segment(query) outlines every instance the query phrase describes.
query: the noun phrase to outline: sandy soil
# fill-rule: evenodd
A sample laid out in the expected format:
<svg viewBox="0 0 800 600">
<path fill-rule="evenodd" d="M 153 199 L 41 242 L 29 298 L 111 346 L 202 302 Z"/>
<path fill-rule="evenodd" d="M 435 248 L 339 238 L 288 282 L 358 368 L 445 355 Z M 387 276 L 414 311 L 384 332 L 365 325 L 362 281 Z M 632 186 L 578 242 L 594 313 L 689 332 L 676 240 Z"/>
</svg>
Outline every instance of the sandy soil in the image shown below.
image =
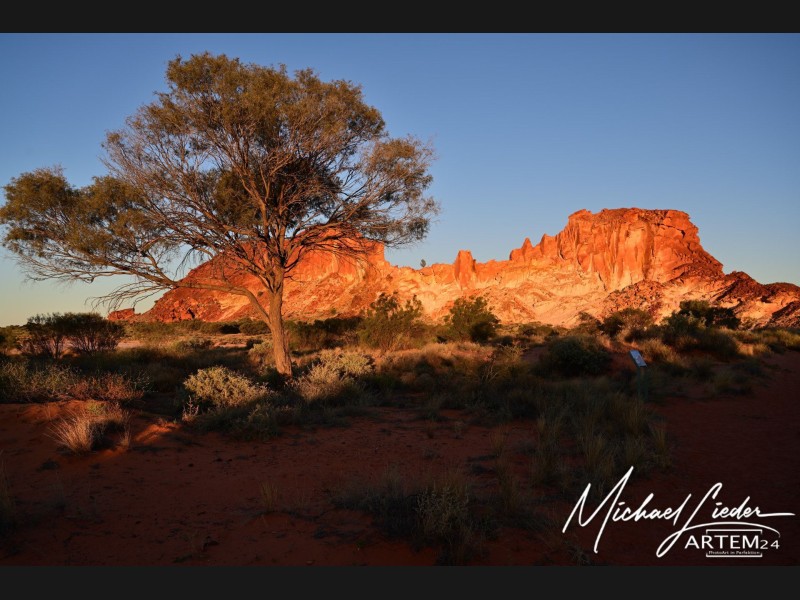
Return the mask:
<svg viewBox="0 0 800 600">
<path fill-rule="evenodd" d="M 264 442 L 233 441 L 217 434 L 198 434 L 150 414 L 138 414 L 132 422 L 133 438 L 128 449 L 105 449 L 82 457 L 62 454 L 48 434 L 53 419 L 74 408 L 75 402 L 24 405 L 0 404 L 0 448 L 19 524 L 0 541 L 0 565 L 434 565 L 438 554 L 433 548 L 414 549 L 408 541 L 387 539 L 362 512 L 334 508 L 330 495 L 356 478 L 377 477 L 391 467 L 411 479 L 458 468 L 468 475 L 476 493 L 493 493 L 492 452 L 502 435 L 512 450 L 531 435 L 532 422 L 520 422 L 493 428 L 472 424 L 460 411 L 442 411 L 447 420 L 435 423 L 418 419 L 415 411 L 393 408 L 376 409 L 371 415 L 354 417 L 347 428 L 287 429 L 280 437 Z M 710 399 L 671 398 L 657 405 L 674 445 L 673 470 L 641 479 L 634 474 L 621 499 L 636 507 L 650 493 L 655 494 L 649 508 L 677 507 L 691 493 L 681 524 L 710 487 L 719 481 L 724 485 L 717 498 L 707 503 L 695 522 L 718 500 L 733 508 L 746 499 L 763 512 L 800 512 L 800 352 L 769 357 L 770 379 L 749 396 L 721 396 Z M 669 521 L 609 522 L 600 540 L 597 555 L 592 550 L 602 516 L 583 529 L 572 524 L 564 534 L 560 530 L 574 503 L 570 500 L 550 507 L 558 526 L 544 533 L 504 527 L 470 565 L 608 564 L 787 565 L 800 563 L 800 519 L 795 516 L 760 520 L 780 531 L 780 549 L 768 549 L 760 559 L 707 558 L 705 551 L 685 547 L 686 533 L 664 557 L 656 558 L 656 548 L 676 527 Z M 266 482 L 277 494 L 274 511 L 266 511 L 259 487 Z M 524 470 L 529 458 L 512 452 L 512 468 Z"/>
</svg>

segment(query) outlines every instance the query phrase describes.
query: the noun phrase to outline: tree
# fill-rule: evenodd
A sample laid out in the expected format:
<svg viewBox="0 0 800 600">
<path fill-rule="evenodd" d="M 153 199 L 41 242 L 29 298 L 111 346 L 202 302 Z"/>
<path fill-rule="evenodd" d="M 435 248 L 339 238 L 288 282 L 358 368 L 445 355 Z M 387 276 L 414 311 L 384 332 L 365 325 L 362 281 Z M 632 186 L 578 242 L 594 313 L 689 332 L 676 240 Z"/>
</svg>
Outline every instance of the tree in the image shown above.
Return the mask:
<svg viewBox="0 0 800 600">
<path fill-rule="evenodd" d="M 206 53 L 170 61 L 166 73 L 168 89 L 128 118 L 124 128 L 106 135 L 104 164 L 110 172 L 83 189 L 70 186 L 59 168 L 44 168 L 20 175 L 5 186 L 7 202 L 0 210 L 0 223 L 8 227 L 2 241 L 34 279 L 82 280 L 124 274 L 135 279 L 98 300 L 115 307 L 127 300 L 136 301 L 162 290 L 180 287 L 211 290 L 244 296 L 270 328 L 278 372 L 291 377 L 291 363 L 282 315 L 284 283 L 308 250 L 325 250 L 359 259 L 376 240 L 393 247 L 423 239 L 438 203 L 424 195 L 432 180 L 428 170 L 434 155 L 430 146 L 412 137 L 390 138 L 378 110 L 364 102 L 360 86 L 342 80 L 322 82 L 312 69 L 301 70 L 290 76 L 284 67 L 264 67 Z M 210 260 L 201 277 L 188 281 L 182 278 L 186 266 L 197 260 Z M 254 277 L 261 289 L 254 292 L 242 283 Z"/>
<path fill-rule="evenodd" d="M 454 339 L 469 340 L 476 342 L 485 342 L 495 334 L 499 321 L 495 314 L 491 311 L 485 298 L 478 296 L 471 300 L 462 297 L 456 299 L 444 320 Z"/>
<path fill-rule="evenodd" d="M 418 320 L 422 314 L 422 303 L 414 296 L 402 305 L 398 299 L 396 291 L 391 296 L 382 291 L 378 298 L 370 304 L 364 315 L 359 327 L 359 336 L 362 342 L 369 346 L 379 349 L 383 352 L 399 349 L 409 342 L 415 335 L 418 324 Z"/>
</svg>

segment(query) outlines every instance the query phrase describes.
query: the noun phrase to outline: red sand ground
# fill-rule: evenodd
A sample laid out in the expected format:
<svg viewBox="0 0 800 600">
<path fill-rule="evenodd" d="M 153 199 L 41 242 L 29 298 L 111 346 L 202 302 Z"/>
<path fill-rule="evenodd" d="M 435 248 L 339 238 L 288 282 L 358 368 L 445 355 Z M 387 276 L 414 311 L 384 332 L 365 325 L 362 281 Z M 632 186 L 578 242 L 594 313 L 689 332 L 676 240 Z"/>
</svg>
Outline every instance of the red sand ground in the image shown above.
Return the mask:
<svg viewBox="0 0 800 600">
<path fill-rule="evenodd" d="M 404 540 L 387 540 L 363 513 L 333 507 L 329 494 L 355 477 L 378 476 L 392 465 L 410 479 L 457 468 L 468 474 L 476 493 L 490 492 L 495 483 L 491 454 L 503 434 L 510 450 L 529 436 L 534 424 L 525 421 L 493 428 L 469 424 L 463 412 L 443 411 L 448 420 L 434 424 L 416 418 L 415 410 L 377 409 L 372 417 L 353 417 L 351 427 L 285 431 L 280 437 L 266 442 L 236 442 L 216 434 L 199 435 L 150 415 L 134 417 L 131 448 L 104 450 L 78 457 L 61 454 L 47 434 L 53 418 L 75 406 L 73 402 L 23 405 L 0 405 L 0 449 L 19 520 L 17 528 L 0 541 L 0 565 L 435 565 L 438 552 L 430 548 L 415 550 Z M 652 507 L 678 506 L 689 493 L 692 507 L 716 481 L 724 483 L 718 499 L 736 507 L 747 497 L 764 512 L 800 512 L 800 352 L 769 357 L 771 379 L 749 396 L 721 396 L 708 400 L 672 398 L 657 406 L 674 444 L 672 471 L 632 480 L 622 498 L 635 506 L 653 492 Z M 592 551 L 599 524 L 560 531 L 573 502 L 554 507 L 559 525 L 545 534 L 506 528 L 484 546 L 483 555 L 470 564 L 503 565 L 574 564 L 586 558 L 597 564 L 796 565 L 800 558 L 800 518 L 794 516 L 761 520 L 780 531 L 780 549 L 770 549 L 759 559 L 709 559 L 702 550 L 684 549 L 685 535 L 664 558 L 656 558 L 656 547 L 675 528 L 668 522 L 609 523 L 600 541 L 598 555 Z M 259 486 L 266 481 L 278 492 L 278 511 L 264 514 Z M 515 468 L 524 469 L 529 459 L 515 454 Z"/>
</svg>

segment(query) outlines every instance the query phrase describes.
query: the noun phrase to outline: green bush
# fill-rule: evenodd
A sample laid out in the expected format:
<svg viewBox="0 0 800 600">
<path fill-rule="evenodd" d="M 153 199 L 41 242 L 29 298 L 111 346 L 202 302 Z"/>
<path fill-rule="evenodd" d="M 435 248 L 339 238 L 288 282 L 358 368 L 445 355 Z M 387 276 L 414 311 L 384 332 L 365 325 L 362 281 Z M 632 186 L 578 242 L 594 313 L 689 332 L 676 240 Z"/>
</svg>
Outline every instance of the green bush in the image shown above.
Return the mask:
<svg viewBox="0 0 800 600">
<path fill-rule="evenodd" d="M 356 330 L 360 322 L 359 317 L 344 318 L 336 317 L 316 321 L 312 322 L 294 321 L 286 321 L 289 334 L 290 346 L 297 351 L 313 351 L 341 346 L 355 341 Z"/>
<path fill-rule="evenodd" d="M 261 320 L 243 319 L 238 324 L 238 328 L 240 333 L 248 335 L 257 335 L 269 333 L 269 329 L 267 323 Z"/>
<path fill-rule="evenodd" d="M 271 339 L 266 340 L 255 343 L 249 348 L 247 353 L 248 359 L 257 369 L 262 370 L 268 367 L 274 366 L 275 362 L 274 357 L 274 351 Z"/>
<path fill-rule="evenodd" d="M 371 358 L 361 354 L 331 350 L 325 350 L 320 355 L 319 362 L 313 365 L 305 375 L 298 379 L 295 385 L 298 392 L 307 402 L 329 400 L 348 394 L 359 395 L 361 390 L 356 384 L 356 379 L 372 372 Z"/>
<path fill-rule="evenodd" d="M 133 377 L 117 373 L 102 373 L 86 374 L 60 364 L 48 362 L 40 363 L 25 359 L 0 361 L 0 402 L 10 402 L 47 401 L 65 398 L 107 400 L 119 402 L 128 402 L 141 399 L 148 384 L 143 376 Z"/>
<path fill-rule="evenodd" d="M 484 342 L 495 335 L 499 320 L 489 308 L 486 299 L 479 296 L 471 300 L 464 298 L 457 298 L 444 320 L 450 337 L 457 340 L 470 340 L 474 342 Z"/>
<path fill-rule="evenodd" d="M 708 301 L 700 300 L 685 300 L 680 302 L 678 314 L 697 319 L 707 327 L 724 327 L 730 329 L 736 329 L 740 326 L 741 322 L 735 315 L 733 309 L 729 308 L 711 306 Z"/>
<path fill-rule="evenodd" d="M 34 356 L 44 356 L 55 359 L 60 358 L 66 350 L 67 334 L 67 320 L 59 313 L 45 315 L 39 314 L 29 318 L 25 326 L 26 332 L 20 341 L 22 353 Z"/>
<path fill-rule="evenodd" d="M 605 334 L 612 338 L 615 338 L 620 335 L 626 341 L 640 340 L 646 337 L 648 330 L 653 324 L 653 319 L 649 312 L 639 309 L 631 308 L 627 308 L 611 314 L 604 319 L 600 328 Z"/>
<path fill-rule="evenodd" d="M 57 360 L 70 348 L 78 354 L 94 354 L 100 351 L 114 350 L 124 335 L 125 329 L 122 324 L 109 321 L 95 313 L 55 313 L 44 315 L 37 315 L 28 319 L 27 323 L 24 327 L 26 331 L 20 342 L 22 350 L 25 354 L 49 357 Z"/>
<path fill-rule="evenodd" d="M 722 359 L 730 359 L 740 355 L 737 342 L 728 330 L 705 325 L 705 320 L 701 317 L 679 312 L 675 312 L 665 319 L 660 329 L 663 341 L 680 352 L 702 351 Z"/>
<path fill-rule="evenodd" d="M 546 352 L 539 361 L 539 369 L 546 373 L 555 373 L 562 376 L 571 377 L 590 375 L 600 375 L 607 370 L 611 362 L 611 358 L 607 350 L 594 338 L 590 336 L 579 336 L 572 335 L 554 339 L 549 345 Z"/>
<path fill-rule="evenodd" d="M 358 334 L 361 341 L 368 346 L 379 349 L 384 352 L 400 349 L 409 346 L 419 327 L 419 319 L 422 313 L 422 303 L 415 297 L 401 306 L 396 294 L 388 295 L 381 293 L 379 297 L 371 304 L 359 326 Z"/>
<path fill-rule="evenodd" d="M 191 338 L 175 341 L 170 347 L 175 351 L 181 353 L 195 352 L 201 350 L 205 350 L 211 347 L 213 343 L 210 339 L 197 337 L 191 337 Z"/>
<path fill-rule="evenodd" d="M 188 378 L 183 385 L 190 394 L 193 400 L 201 404 L 209 404 L 217 408 L 236 407 L 250 404 L 264 397 L 267 393 L 267 389 L 255 383 L 248 378 L 222 366 L 215 366 L 199 370 Z"/>
<path fill-rule="evenodd" d="M 0 327 L 0 352 L 8 352 L 18 348 L 20 340 L 25 333 L 25 329 L 20 326 L 12 325 L 10 326 Z"/>
<path fill-rule="evenodd" d="M 571 329 L 571 333 L 575 335 L 584 335 L 597 336 L 601 331 L 601 323 L 595 316 L 583 311 L 578 314 L 578 323 Z"/>
<path fill-rule="evenodd" d="M 107 351 L 115 349 L 124 335 L 125 329 L 121 323 L 110 321 L 95 313 L 68 313 L 62 317 L 66 320 L 67 337 L 72 349 L 81 354 L 94 354 L 100 351 Z"/>
</svg>

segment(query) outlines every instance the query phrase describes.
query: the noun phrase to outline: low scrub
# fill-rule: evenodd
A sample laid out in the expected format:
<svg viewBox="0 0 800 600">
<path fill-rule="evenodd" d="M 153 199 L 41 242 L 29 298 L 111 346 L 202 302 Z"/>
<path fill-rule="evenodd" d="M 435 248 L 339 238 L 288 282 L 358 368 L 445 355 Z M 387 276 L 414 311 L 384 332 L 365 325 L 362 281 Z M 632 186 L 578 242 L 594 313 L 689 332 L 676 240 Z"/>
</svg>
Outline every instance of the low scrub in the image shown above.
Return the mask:
<svg viewBox="0 0 800 600">
<path fill-rule="evenodd" d="M 41 362 L 24 359 L 15 358 L 0 361 L 0 401 L 15 402 L 46 401 L 61 399 L 84 399 L 107 400 L 125 403 L 141 399 L 147 387 L 147 381 L 142 377 L 133 377 L 117 373 L 96 372 L 87 374 L 61 364 L 50 362 Z"/>
<path fill-rule="evenodd" d="M 55 314 L 37 315 L 30 318 L 24 327 L 25 333 L 19 338 L 18 342 L 23 353 L 34 356 L 44 356 L 55 359 L 59 358 L 68 350 L 81 354 L 94 354 L 101 351 L 107 351 L 115 349 L 124 335 L 124 326 L 116 322 L 111 322 L 95 313 L 53 313 Z"/>
<path fill-rule="evenodd" d="M 423 328 L 420 320 L 422 313 L 422 304 L 416 297 L 401 304 L 396 295 L 388 295 L 382 293 L 368 308 L 358 328 L 359 339 L 367 346 L 378 349 L 383 352 L 406 348 L 412 346 Z"/>
<path fill-rule="evenodd" d="M 245 376 L 235 372 L 223 366 L 213 366 L 205 369 L 201 369 L 186 379 L 183 385 L 194 402 L 218 408 L 224 408 L 249 405 L 265 397 L 268 392 L 267 388 L 254 382 Z"/>
<path fill-rule="evenodd" d="M 359 383 L 359 379 L 371 373 L 373 369 L 371 357 L 362 354 L 333 350 L 325 350 L 320 353 L 319 359 L 309 368 L 306 374 L 299 378 L 295 385 L 295 389 L 306 402 L 330 401 L 342 397 L 359 397 L 363 391 L 363 387 Z"/>
<path fill-rule="evenodd" d="M 546 352 L 539 361 L 539 372 L 543 374 L 553 374 L 565 377 L 596 376 L 605 373 L 609 367 L 611 360 L 609 352 L 593 336 L 580 336 L 572 335 L 554 339 L 549 344 Z"/>
<path fill-rule="evenodd" d="M 82 409 L 56 421 L 52 426 L 50 436 L 61 449 L 73 454 L 85 454 L 108 444 L 109 440 L 106 436 L 106 432 L 117 431 L 123 432 L 122 438 L 127 446 L 130 438 L 129 426 L 130 414 L 117 404 L 111 403 L 97 403 L 88 405 Z"/>
<path fill-rule="evenodd" d="M 643 339 L 649 336 L 654 323 L 652 315 L 646 311 L 639 309 L 631 308 L 627 308 L 611 314 L 604 319 L 600 328 L 607 335 L 612 338 L 620 338 L 628 342 Z"/>
<path fill-rule="evenodd" d="M 472 299 L 462 298 L 457 298 L 444 319 L 448 335 L 451 339 L 460 340 L 468 340 L 479 343 L 487 341 L 495 335 L 499 324 L 499 320 L 489 307 L 486 298 L 478 296 Z"/>
</svg>

